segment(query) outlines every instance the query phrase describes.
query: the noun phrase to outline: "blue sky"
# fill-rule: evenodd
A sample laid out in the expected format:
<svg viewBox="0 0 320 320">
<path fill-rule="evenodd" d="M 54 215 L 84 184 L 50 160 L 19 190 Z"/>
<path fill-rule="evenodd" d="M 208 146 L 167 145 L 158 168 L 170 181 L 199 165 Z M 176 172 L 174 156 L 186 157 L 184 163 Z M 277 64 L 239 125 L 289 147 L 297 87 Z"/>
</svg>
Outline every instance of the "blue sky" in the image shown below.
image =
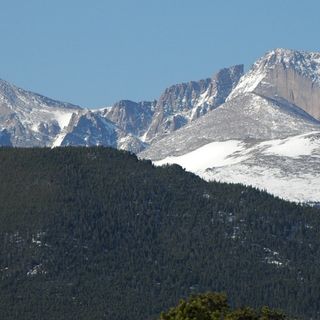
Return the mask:
<svg viewBox="0 0 320 320">
<path fill-rule="evenodd" d="M 320 51 L 319 35 L 320 31 L 320 1 L 316 0 L 240 0 L 90 0 L 0 0 L 0 77 L 19 86 L 57 99 L 71 102 L 88 107 L 99 107 L 111 104 L 119 99 L 144 100 L 157 98 L 167 86 L 176 83 L 209 77 L 220 68 L 244 62 L 246 69 L 260 56 L 270 49 L 281 47 L 310 51 Z"/>
</svg>

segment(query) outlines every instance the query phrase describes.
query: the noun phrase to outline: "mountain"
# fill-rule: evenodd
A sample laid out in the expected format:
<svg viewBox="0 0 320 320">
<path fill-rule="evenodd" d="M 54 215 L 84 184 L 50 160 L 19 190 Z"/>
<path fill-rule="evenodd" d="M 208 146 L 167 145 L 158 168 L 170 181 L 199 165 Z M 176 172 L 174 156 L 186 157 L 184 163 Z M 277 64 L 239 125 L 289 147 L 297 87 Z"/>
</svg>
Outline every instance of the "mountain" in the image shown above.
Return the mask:
<svg viewBox="0 0 320 320">
<path fill-rule="evenodd" d="M 121 101 L 108 108 L 100 110 L 88 110 L 75 105 L 50 99 L 41 95 L 19 88 L 3 80 L 0 80 L 0 146 L 28 147 L 86 146 L 97 145 L 111 146 L 116 148 L 129 150 L 133 152 L 140 152 L 147 146 L 138 136 L 144 133 L 151 122 L 154 103 L 145 102 L 137 103 L 129 101 Z"/>
<path fill-rule="evenodd" d="M 4 81 L 0 80 L 0 129 L 7 131 L 10 137 L 10 144 L 20 147 L 47 146 L 85 146 L 98 145 L 109 146 L 137 153 L 148 147 L 151 141 L 177 129 L 223 103 L 232 89 L 234 88 L 243 72 L 243 66 L 239 65 L 221 70 L 210 79 L 176 85 L 166 89 L 158 101 L 149 102 L 147 101 L 137 102 L 122 100 L 111 106 L 96 110 L 90 110 L 66 103 L 53 100 L 31 92 L 16 87 Z"/>
<path fill-rule="evenodd" d="M 98 111 L 83 110 L 82 112 L 74 113 L 71 118 L 69 124 L 56 138 L 53 144 L 53 147 L 64 146 L 108 146 L 120 149 L 128 150 L 137 153 L 143 150 L 147 146 L 139 138 L 127 131 L 122 130 L 117 124 L 109 120 L 105 115 L 107 111 L 103 110 L 102 112 Z"/>
<path fill-rule="evenodd" d="M 43 96 L 19 88 L 3 80 L 0 80 L 0 130 L 6 130 L 11 144 L 18 147 L 47 146 L 51 146 L 57 134 L 59 134 L 68 123 L 73 113 L 81 110 L 78 106 L 53 100 Z"/>
<path fill-rule="evenodd" d="M 237 65 L 232 67 L 222 69 L 210 78 L 204 80 L 196 81 L 174 85 L 166 89 L 159 99 L 155 107 L 155 112 L 149 129 L 147 130 L 145 139 L 149 142 L 156 138 L 158 139 L 182 127 L 188 123 L 200 117 L 224 103 L 227 97 L 237 84 L 240 78 L 243 74 L 243 65 Z"/>
<path fill-rule="evenodd" d="M 125 320 L 155 319 L 164 310 L 177 303 L 180 299 L 199 292 L 216 291 L 227 293 L 233 307 L 268 305 L 273 308 L 280 308 L 295 319 L 319 319 L 320 301 L 319 281 L 320 241 L 319 235 L 320 221 L 319 209 L 287 202 L 255 189 L 241 185 L 205 181 L 178 166 L 156 167 L 149 161 L 140 161 L 132 154 L 112 148 L 91 147 L 87 148 L 0 148 L 0 155 L 0 302 L 1 319 L 11 320 L 58 319 L 98 320 L 103 319 Z M 274 143 L 267 152 L 278 152 L 279 144 Z"/>
<path fill-rule="evenodd" d="M 319 188 L 303 188 L 307 185 L 317 186 L 318 182 L 318 170 L 320 166 L 319 149 L 315 147 L 312 155 L 304 155 L 304 145 L 291 143 L 290 148 L 301 148 L 301 157 L 291 157 L 284 154 L 275 154 L 266 160 L 264 153 L 260 153 L 261 145 L 272 145 L 276 139 L 288 139 L 292 141 L 305 141 L 308 145 L 308 141 L 300 136 L 305 135 L 317 141 L 320 128 L 320 122 L 318 116 L 320 105 L 317 97 L 320 91 L 320 54 L 300 52 L 283 49 L 278 49 L 268 53 L 257 61 L 252 67 L 242 78 L 223 104 L 206 115 L 164 138 L 154 143 L 147 149 L 141 153 L 139 157 L 160 161 L 156 163 L 184 163 L 185 159 L 193 159 L 194 164 L 186 167 L 207 179 L 217 179 L 222 181 L 247 183 L 288 199 L 296 201 L 318 201 L 320 197 Z M 229 156 L 242 165 L 216 164 L 214 160 L 203 161 L 203 157 L 210 159 L 214 157 L 223 158 L 228 150 L 228 142 L 242 145 L 235 156 L 232 151 Z M 253 152 L 255 156 L 249 161 L 246 157 Z M 202 150 L 210 150 L 209 154 L 204 154 Z M 222 146 L 226 146 L 227 150 L 223 150 Z M 303 162 L 308 160 L 308 166 Z M 255 163 L 244 163 L 250 161 Z"/>
<path fill-rule="evenodd" d="M 117 139 L 116 126 L 111 122 L 102 117 L 97 113 L 87 110 L 89 111 L 85 111 L 73 114 L 68 125 L 55 142 L 53 146 L 80 146 L 105 145 L 115 147 L 117 146 Z"/>
</svg>

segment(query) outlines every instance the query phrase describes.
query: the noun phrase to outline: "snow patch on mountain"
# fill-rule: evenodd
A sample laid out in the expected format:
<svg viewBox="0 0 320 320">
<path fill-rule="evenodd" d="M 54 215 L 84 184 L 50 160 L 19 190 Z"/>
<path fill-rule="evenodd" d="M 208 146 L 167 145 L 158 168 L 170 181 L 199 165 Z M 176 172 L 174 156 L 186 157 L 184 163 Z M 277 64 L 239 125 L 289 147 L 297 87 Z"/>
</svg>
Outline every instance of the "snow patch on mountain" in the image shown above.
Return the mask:
<svg viewBox="0 0 320 320">
<path fill-rule="evenodd" d="M 314 140 L 310 139 L 310 134 L 300 135 L 295 137 L 291 137 L 286 139 L 280 140 L 276 140 L 265 142 L 259 145 L 268 147 L 263 152 L 268 155 L 273 155 L 285 157 L 298 158 L 304 156 L 310 156 L 318 150 L 319 144 Z"/>
<path fill-rule="evenodd" d="M 53 118 L 57 120 L 58 123 L 60 128 L 63 129 L 69 124 L 71 119 L 72 115 L 74 112 L 55 111 L 54 113 L 53 111 Z"/>
<path fill-rule="evenodd" d="M 238 84 L 234 90 L 228 97 L 225 101 L 229 101 L 239 95 L 251 92 L 255 91 L 254 90 L 259 84 L 265 78 L 266 74 L 262 68 L 257 69 L 259 70 L 254 69 L 250 70 L 246 75 L 241 78 Z"/>
<path fill-rule="evenodd" d="M 154 162 L 157 165 L 170 164 L 175 163 L 180 165 L 188 170 L 198 174 L 202 174 L 203 170 L 213 165 L 217 167 L 231 165 L 242 161 L 245 157 L 233 157 L 233 155 L 245 150 L 245 145 L 242 141 L 232 140 L 220 142 L 213 142 L 191 152 L 181 156 L 173 157 L 168 157 L 162 160 Z"/>
<path fill-rule="evenodd" d="M 180 156 L 174 157 L 168 157 L 162 160 L 153 162 L 156 165 L 173 164 L 177 164 L 207 180 L 215 180 L 224 182 L 239 183 L 253 186 L 285 199 L 297 202 L 318 202 L 320 198 L 320 131 L 286 138 L 264 141 L 233 140 L 210 143 L 198 149 Z"/>
</svg>

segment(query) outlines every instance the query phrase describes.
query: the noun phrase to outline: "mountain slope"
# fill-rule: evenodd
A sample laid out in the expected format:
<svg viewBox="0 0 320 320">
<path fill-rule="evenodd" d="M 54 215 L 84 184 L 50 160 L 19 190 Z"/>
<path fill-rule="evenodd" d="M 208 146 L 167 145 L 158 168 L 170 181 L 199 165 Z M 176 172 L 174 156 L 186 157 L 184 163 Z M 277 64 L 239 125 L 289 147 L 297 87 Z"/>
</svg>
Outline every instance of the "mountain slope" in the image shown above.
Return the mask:
<svg viewBox="0 0 320 320">
<path fill-rule="evenodd" d="M 315 203 L 319 202 L 320 198 L 320 177 L 319 173 L 320 163 L 320 131 L 291 137 L 285 139 L 269 140 L 261 142 L 250 140 L 231 140 L 220 142 L 213 142 L 184 155 L 175 157 L 169 157 L 154 163 L 158 165 L 175 163 L 207 180 L 214 180 L 233 183 L 241 183 L 263 189 L 277 196 L 291 201 Z"/>
<path fill-rule="evenodd" d="M 302 319 L 319 318 L 320 301 L 319 242 L 320 215 L 317 209 L 299 206 L 277 199 L 263 192 L 242 186 L 206 182 L 176 166 L 161 168 L 154 167 L 150 161 L 140 161 L 129 153 L 109 148 L 44 148 L 27 149 L 17 148 L 0 148 L 0 220 L 0 315 L 7 320 L 52 319 L 109 319 L 120 320 L 151 319 L 180 299 L 193 293 L 217 290 L 227 292 L 233 306 L 249 305 L 253 307 L 266 305 L 283 310 Z"/>
<path fill-rule="evenodd" d="M 140 154 L 141 157 L 155 160 L 159 160 L 169 156 L 178 156 L 192 151 L 208 143 L 215 141 L 223 141 L 233 139 L 254 139 L 261 140 L 266 139 L 285 138 L 289 136 L 320 130 L 320 122 L 316 120 L 295 106 L 287 103 L 281 104 L 273 100 L 264 98 L 254 93 L 246 93 L 228 101 L 218 108 L 190 124 L 153 144 L 146 150 Z"/>
</svg>

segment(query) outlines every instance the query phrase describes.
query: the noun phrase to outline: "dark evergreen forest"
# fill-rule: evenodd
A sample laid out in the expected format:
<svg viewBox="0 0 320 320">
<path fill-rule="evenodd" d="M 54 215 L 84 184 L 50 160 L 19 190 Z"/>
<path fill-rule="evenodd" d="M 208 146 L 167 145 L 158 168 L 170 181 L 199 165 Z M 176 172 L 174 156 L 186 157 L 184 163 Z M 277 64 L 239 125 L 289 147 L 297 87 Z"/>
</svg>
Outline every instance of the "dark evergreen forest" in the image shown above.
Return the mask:
<svg viewBox="0 0 320 320">
<path fill-rule="evenodd" d="M 150 161 L 141 161 L 129 153 L 108 148 L 91 148 L 22 149 L 0 148 L 0 319 L 46 320 L 61 319 L 98 320 L 102 319 L 125 320 L 158 319 L 161 312 L 178 303 L 179 299 L 201 292 L 212 291 L 226 292 L 232 307 L 250 306 L 254 308 L 266 305 L 302 319 L 320 319 L 320 209 L 286 202 L 253 188 L 216 182 L 208 183 L 178 166 L 154 167 Z"/>
</svg>

